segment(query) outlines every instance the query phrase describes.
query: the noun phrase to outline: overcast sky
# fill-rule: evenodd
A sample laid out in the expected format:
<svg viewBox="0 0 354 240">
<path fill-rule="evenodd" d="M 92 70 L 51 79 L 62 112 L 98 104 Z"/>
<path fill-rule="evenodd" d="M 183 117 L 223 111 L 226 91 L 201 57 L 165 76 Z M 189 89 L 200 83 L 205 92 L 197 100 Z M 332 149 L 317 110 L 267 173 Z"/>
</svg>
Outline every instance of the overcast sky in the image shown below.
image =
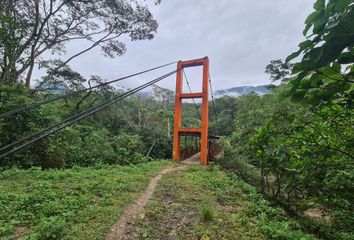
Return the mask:
<svg viewBox="0 0 354 240">
<path fill-rule="evenodd" d="M 99 75 L 107 79 L 112 79 L 176 60 L 186 60 L 208 56 L 210 60 L 210 71 L 215 90 L 248 85 L 256 86 L 270 83 L 268 76 L 264 73 L 265 67 L 272 59 L 283 59 L 297 49 L 298 43 L 304 39 L 302 35 L 305 19 L 312 11 L 313 0 L 165 0 L 160 5 L 150 8 L 159 24 L 159 28 L 154 40 L 148 41 L 126 42 L 128 52 L 121 57 L 113 59 L 103 57 L 97 49 L 92 51 L 72 62 L 71 66 L 85 76 L 94 75 Z M 161 72 L 130 80 L 119 84 L 128 87 L 132 87 L 142 83 L 161 73 Z M 187 72 L 193 91 L 199 89 L 201 77 L 196 70 Z M 175 90 L 175 78 L 171 78 L 160 83 L 161 86 Z M 167 72 L 177 66 L 163 70 L 162 72 Z M 69 52 L 73 49 L 78 46 L 70 46 Z"/>
</svg>

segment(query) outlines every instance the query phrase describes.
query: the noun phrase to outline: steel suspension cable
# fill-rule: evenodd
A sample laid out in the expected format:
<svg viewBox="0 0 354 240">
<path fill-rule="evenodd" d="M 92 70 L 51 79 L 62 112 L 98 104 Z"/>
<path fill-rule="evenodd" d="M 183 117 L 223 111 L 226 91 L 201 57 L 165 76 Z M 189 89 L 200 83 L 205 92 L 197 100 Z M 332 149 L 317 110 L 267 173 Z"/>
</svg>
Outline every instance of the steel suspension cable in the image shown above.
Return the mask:
<svg viewBox="0 0 354 240">
<path fill-rule="evenodd" d="M 73 124 L 82 119 L 89 116 L 122 100 L 132 95 L 141 90 L 158 82 L 174 74 L 180 70 L 175 70 L 155 79 L 138 87 L 133 89 L 118 96 L 109 101 L 87 110 L 70 117 L 59 123 L 55 125 L 43 130 L 40 132 L 27 137 L 21 140 L 10 144 L 1 148 L 0 152 L 4 152 L 0 154 L 0 159 L 8 155 L 18 151 L 29 145 L 54 133 L 68 126 Z M 5 152 L 5 150 L 9 150 Z"/>
<path fill-rule="evenodd" d="M 214 118 L 215 123 L 214 124 L 214 135 L 215 133 L 215 124 L 217 124 L 217 116 L 216 112 L 215 101 L 213 93 L 212 85 L 211 80 L 210 73 L 208 74 L 209 78 L 209 82 L 211 95 L 212 99 Z"/>
<path fill-rule="evenodd" d="M 195 101 L 194 98 L 192 98 L 194 106 L 198 116 L 199 120 L 202 121 L 201 116 Z M 183 72 L 188 88 L 190 93 L 192 93 L 190 85 L 186 74 L 183 68 Z"/>
<path fill-rule="evenodd" d="M 1 113 L 0 114 L 0 118 L 6 117 L 17 113 L 23 112 L 27 110 L 33 109 L 39 106 L 43 105 L 63 99 L 67 98 L 74 95 L 90 90 L 113 83 L 127 79 L 133 77 L 149 72 L 168 66 L 176 63 L 176 61 L 174 62 L 169 63 L 156 67 L 152 68 L 133 74 L 123 77 L 116 79 L 91 87 L 72 92 L 71 92 L 67 94 L 56 97 L 41 101 L 16 109 Z"/>
</svg>

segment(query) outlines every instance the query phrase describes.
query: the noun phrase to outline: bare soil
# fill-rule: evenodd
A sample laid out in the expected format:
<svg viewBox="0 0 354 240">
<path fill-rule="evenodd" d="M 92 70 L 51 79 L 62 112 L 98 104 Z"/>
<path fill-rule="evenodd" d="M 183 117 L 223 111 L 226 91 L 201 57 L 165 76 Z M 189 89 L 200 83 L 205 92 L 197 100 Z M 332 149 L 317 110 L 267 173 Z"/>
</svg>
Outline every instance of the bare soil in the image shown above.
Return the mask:
<svg viewBox="0 0 354 240">
<path fill-rule="evenodd" d="M 306 215 L 312 218 L 323 221 L 329 221 L 329 217 L 327 213 L 320 209 L 316 208 L 312 208 L 307 210 L 303 213 Z"/>
</svg>

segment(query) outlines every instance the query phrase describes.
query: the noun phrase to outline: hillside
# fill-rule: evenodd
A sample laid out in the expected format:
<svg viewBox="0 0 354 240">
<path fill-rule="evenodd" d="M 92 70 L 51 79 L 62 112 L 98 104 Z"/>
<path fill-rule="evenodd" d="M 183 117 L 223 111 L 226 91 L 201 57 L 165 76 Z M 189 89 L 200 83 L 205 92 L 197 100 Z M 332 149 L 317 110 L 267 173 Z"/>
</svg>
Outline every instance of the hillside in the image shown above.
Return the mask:
<svg viewBox="0 0 354 240">
<path fill-rule="evenodd" d="M 267 85 L 263 85 L 259 86 L 243 86 L 230 88 L 226 89 L 216 90 L 214 94 L 214 98 L 219 98 L 225 96 L 237 97 L 247 95 L 253 92 L 259 95 L 263 95 L 269 93 L 270 91 L 267 87 Z M 154 93 L 151 91 L 143 91 L 136 94 L 139 96 L 145 98 L 149 98 L 154 96 Z"/>
<path fill-rule="evenodd" d="M 143 213 L 138 216 L 128 231 L 130 235 L 124 239 L 231 239 L 239 240 L 246 239 L 318 239 L 313 236 L 302 232 L 299 225 L 294 221 L 290 219 L 282 209 L 273 206 L 258 193 L 255 188 L 247 184 L 234 174 L 228 174 L 215 167 L 202 168 L 196 165 L 185 171 L 175 172 L 164 176 L 152 199 Z"/>
<path fill-rule="evenodd" d="M 147 186 L 151 178 L 164 168 L 175 165 L 165 161 L 127 166 L 99 166 L 91 168 L 75 168 L 67 170 L 53 170 L 44 172 L 38 169 L 22 170 L 15 169 L 3 171 L 0 177 L 0 217 L 1 221 L 0 235 L 1 239 L 104 239 L 113 223 L 118 220 L 125 208 L 134 202 Z M 283 210 L 273 207 L 257 193 L 255 189 L 241 180 L 235 174 L 227 174 L 213 167 L 205 168 L 194 166 L 185 171 L 173 172 L 163 176 L 157 188 L 143 213 L 135 219 L 133 225 L 129 225 L 129 233 L 125 239 L 164 239 L 168 236 L 172 239 L 262 239 L 277 236 L 278 240 L 286 236 L 291 236 L 295 239 L 316 239 L 300 231 L 298 225 L 287 217 Z"/>
<path fill-rule="evenodd" d="M 245 86 L 235 87 L 227 89 L 219 90 L 215 91 L 215 96 L 216 98 L 226 96 L 230 96 L 237 97 L 247 95 L 253 92 L 259 95 L 263 95 L 270 92 L 266 85 L 262 85 L 260 86 Z"/>
</svg>

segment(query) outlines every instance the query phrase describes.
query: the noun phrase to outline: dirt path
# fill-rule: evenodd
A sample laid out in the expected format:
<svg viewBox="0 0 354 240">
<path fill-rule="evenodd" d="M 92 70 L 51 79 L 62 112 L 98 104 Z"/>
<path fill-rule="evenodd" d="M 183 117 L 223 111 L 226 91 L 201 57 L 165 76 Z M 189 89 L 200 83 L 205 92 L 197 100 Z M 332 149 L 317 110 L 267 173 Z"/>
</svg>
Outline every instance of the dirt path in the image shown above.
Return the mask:
<svg viewBox="0 0 354 240">
<path fill-rule="evenodd" d="M 200 153 L 198 153 L 194 155 L 189 158 L 182 161 L 181 163 L 191 165 L 198 165 L 200 161 Z"/>
<path fill-rule="evenodd" d="M 129 235 L 131 231 L 131 224 L 136 217 L 143 212 L 144 208 L 147 204 L 149 200 L 152 196 L 162 176 L 174 171 L 185 170 L 190 166 L 184 165 L 176 167 L 169 167 L 163 170 L 155 177 L 150 181 L 149 185 L 142 195 L 138 199 L 135 203 L 132 204 L 126 208 L 122 215 L 119 219 L 111 228 L 109 232 L 106 237 L 106 240 L 115 240 L 126 239 Z"/>
</svg>

